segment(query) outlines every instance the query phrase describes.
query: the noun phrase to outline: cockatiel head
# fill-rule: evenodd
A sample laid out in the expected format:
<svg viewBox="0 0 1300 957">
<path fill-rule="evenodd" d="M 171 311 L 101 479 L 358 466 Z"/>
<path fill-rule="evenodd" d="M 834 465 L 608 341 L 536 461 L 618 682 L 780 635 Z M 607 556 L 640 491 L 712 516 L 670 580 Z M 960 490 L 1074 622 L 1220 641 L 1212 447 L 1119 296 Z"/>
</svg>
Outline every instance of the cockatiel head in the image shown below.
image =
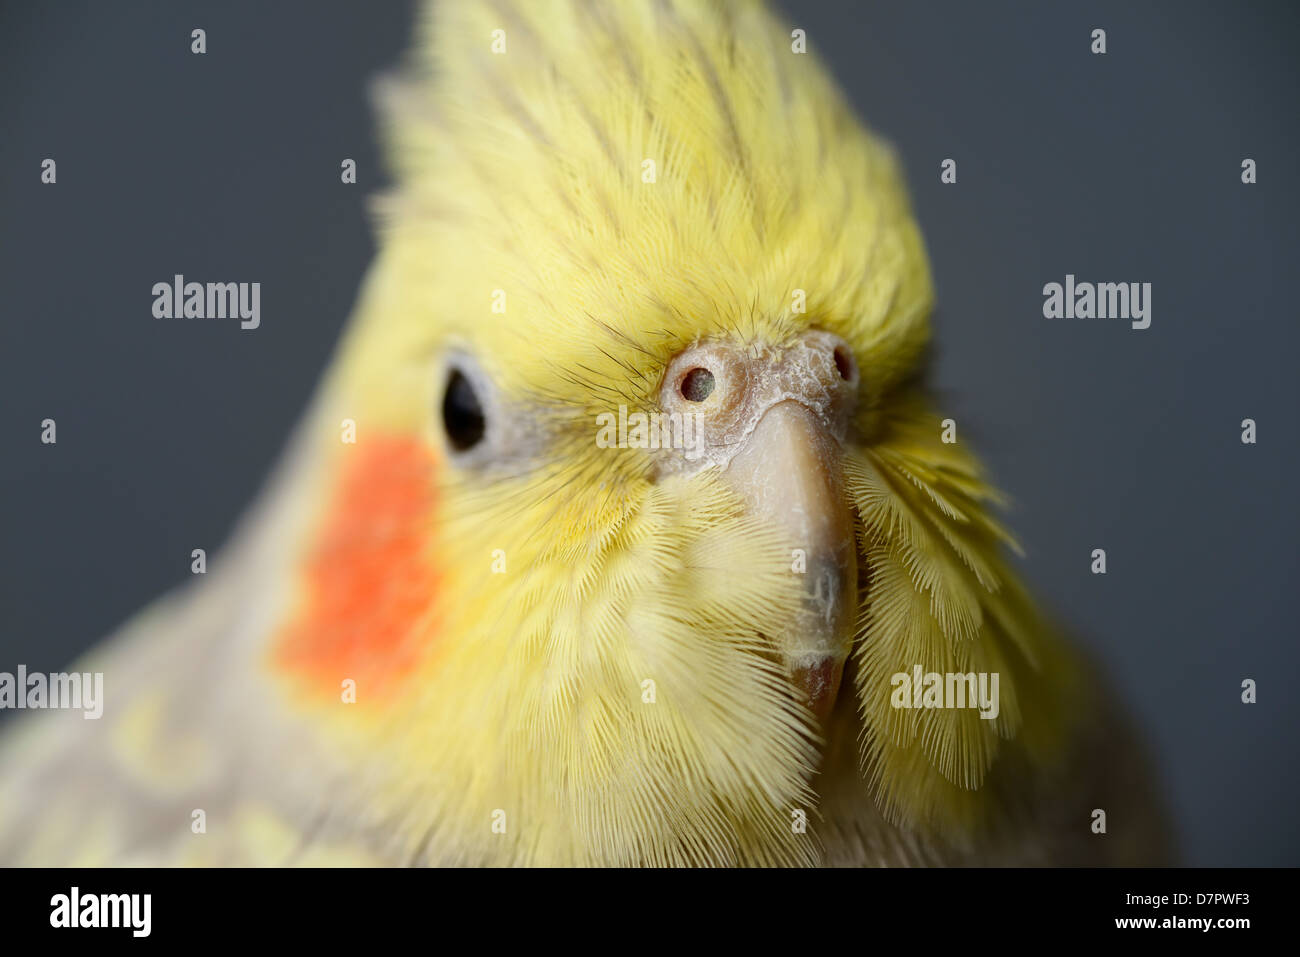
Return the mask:
<svg viewBox="0 0 1300 957">
<path fill-rule="evenodd" d="M 287 690 L 366 770 L 371 805 L 413 859 L 537 863 L 798 863 L 818 860 L 824 828 L 852 828 L 818 803 L 834 754 L 849 754 L 846 790 L 869 817 L 961 844 L 991 825 L 1005 803 L 997 772 L 1047 761 L 1055 746 L 1070 668 L 999 555 L 1007 536 L 987 512 L 993 496 L 961 442 L 950 442 L 919 384 L 933 294 L 925 254 L 894 153 L 861 126 L 817 59 L 760 5 L 666 0 L 511 2 L 436 4 L 404 78 L 383 97 L 398 187 L 380 206 L 382 250 L 314 419 L 327 463 L 311 482 L 291 601 L 269 641 L 268 662 Z M 923 671 L 1000 675 L 997 717 L 971 710 L 892 707 L 893 675 Z M 355 681 L 357 704 L 339 707 L 340 681 Z M 355 424 L 355 443 L 338 441 L 342 421 Z"/>
</svg>

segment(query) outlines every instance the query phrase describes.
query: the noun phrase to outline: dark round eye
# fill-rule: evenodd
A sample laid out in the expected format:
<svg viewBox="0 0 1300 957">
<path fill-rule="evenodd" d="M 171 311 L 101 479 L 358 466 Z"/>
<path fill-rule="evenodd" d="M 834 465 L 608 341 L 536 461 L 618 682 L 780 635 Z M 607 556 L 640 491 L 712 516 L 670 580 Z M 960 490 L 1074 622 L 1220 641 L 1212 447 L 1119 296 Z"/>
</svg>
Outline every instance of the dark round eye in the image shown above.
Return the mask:
<svg viewBox="0 0 1300 957">
<path fill-rule="evenodd" d="M 443 424 L 449 441 L 455 450 L 463 452 L 472 448 L 483 439 L 485 432 L 485 419 L 480 401 L 470 380 L 460 370 L 452 369 L 442 405 Z"/>
</svg>

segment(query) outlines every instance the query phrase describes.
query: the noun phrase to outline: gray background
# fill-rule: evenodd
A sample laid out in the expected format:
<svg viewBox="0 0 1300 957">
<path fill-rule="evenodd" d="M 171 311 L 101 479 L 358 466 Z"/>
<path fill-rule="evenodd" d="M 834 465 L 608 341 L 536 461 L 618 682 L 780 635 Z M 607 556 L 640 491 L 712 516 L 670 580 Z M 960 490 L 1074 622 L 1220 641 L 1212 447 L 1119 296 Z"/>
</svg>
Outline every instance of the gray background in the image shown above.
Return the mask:
<svg viewBox="0 0 1300 957">
<path fill-rule="evenodd" d="M 1040 595 L 1106 662 L 1147 731 L 1172 796 L 1188 863 L 1297 865 L 1298 511 L 1296 504 L 1297 325 L 1291 288 L 1297 260 L 1297 9 L 1257 3 L 954 3 L 812 3 L 787 6 L 872 126 L 894 140 L 905 161 L 939 289 L 937 382 L 945 404 L 1017 503 L 1009 517 L 1029 553 L 1022 567 Z M 192 547 L 216 548 L 264 479 L 327 360 L 374 249 L 363 201 L 383 180 L 366 93 L 369 79 L 399 60 L 412 14 L 407 3 L 6 3 L 0 11 L 0 483 L 0 669 L 57 669 L 152 597 L 187 578 Z M 174 274 L 262 282 L 262 328 L 152 320 L 150 286 Z M 1041 287 L 1070 273 L 1082 280 L 1153 282 L 1153 326 L 1139 333 L 1122 322 L 1043 320 Z M 359 185 L 339 184 L 341 158 L 359 161 Z M 1091 548 L 1107 548 L 1109 575 L 1089 574 Z M 1242 677 L 1260 681 L 1258 705 L 1238 702 Z M 39 444 L 39 421 L 58 419 L 58 446 Z M 1241 418 L 1259 421 L 1259 445 L 1239 443 Z M 39 184 L 42 158 L 58 160 L 58 185 Z M 1240 184 L 1240 160 L 1257 159 L 1259 184 Z M 1090 55 L 1089 32 L 1107 29 L 1109 53 Z M 207 29 L 208 54 L 189 53 L 192 27 Z M 938 182 L 943 158 L 958 159 L 958 184 Z"/>
</svg>

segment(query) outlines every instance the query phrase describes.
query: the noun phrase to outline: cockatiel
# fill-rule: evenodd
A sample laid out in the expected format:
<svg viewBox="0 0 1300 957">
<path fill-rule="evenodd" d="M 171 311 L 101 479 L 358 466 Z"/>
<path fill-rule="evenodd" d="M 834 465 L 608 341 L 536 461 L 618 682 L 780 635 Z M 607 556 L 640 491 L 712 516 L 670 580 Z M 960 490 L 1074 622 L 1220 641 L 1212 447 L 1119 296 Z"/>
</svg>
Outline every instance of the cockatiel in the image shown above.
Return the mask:
<svg viewBox="0 0 1300 957">
<path fill-rule="evenodd" d="M 628 865 L 852 865 L 1161 862 L 1167 824 L 1140 753 L 1097 677 L 1033 605 L 1004 554 L 1012 539 L 991 513 L 999 500 L 963 441 L 951 441 L 923 383 L 932 283 L 895 154 L 861 125 L 814 55 L 761 4 L 682 0 L 489 0 L 439 3 L 421 20 L 411 64 L 382 91 L 397 188 L 378 205 L 382 244 L 334 364 L 274 483 L 203 578 L 144 612 L 78 670 L 105 673 L 103 720 L 56 712 L 16 721 L 0 759 L 0 861 L 10 863 Z"/>
</svg>

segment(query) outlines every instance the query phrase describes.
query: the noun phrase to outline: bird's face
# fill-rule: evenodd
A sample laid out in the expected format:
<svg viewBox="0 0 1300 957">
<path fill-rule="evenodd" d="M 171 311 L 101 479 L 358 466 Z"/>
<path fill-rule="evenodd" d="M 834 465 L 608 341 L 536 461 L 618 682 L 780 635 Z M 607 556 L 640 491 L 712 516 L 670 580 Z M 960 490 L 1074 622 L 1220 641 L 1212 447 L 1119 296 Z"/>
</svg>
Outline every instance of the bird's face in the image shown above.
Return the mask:
<svg viewBox="0 0 1300 957">
<path fill-rule="evenodd" d="M 965 819 L 1003 740 L 1017 736 L 1045 661 L 1022 596 L 996 553 L 1005 533 L 984 512 L 991 495 L 965 448 L 941 440 L 943 425 L 911 382 L 928 338 L 929 268 L 892 153 L 860 127 L 813 58 L 791 52 L 786 32 L 759 7 L 630 2 L 599 8 L 557 0 L 547 5 L 446 4 L 427 41 L 439 80 L 417 79 L 390 97 L 402 188 L 385 209 L 383 246 L 321 404 L 320 428 L 332 444 L 300 565 L 299 598 L 275 640 L 277 666 L 330 692 L 355 677 L 358 704 L 326 719 L 364 768 L 365 805 L 410 858 L 554 862 L 764 863 L 816 860 L 816 837 L 791 823 L 816 814 L 815 774 L 833 734 L 852 739 L 862 800 L 895 820 L 943 824 Z M 903 712 L 890 707 L 891 676 L 918 663 L 935 672 L 1001 671 L 1002 705 L 997 721 L 969 712 Z M 509 54 L 479 50 L 504 16 Z M 848 696 L 846 728 L 824 721 L 833 702 Z M 340 420 L 355 422 L 356 443 L 337 443 Z"/>
<path fill-rule="evenodd" d="M 529 822 L 565 820 L 566 846 L 600 851 L 601 859 L 740 860 L 731 842 L 753 849 L 751 860 L 789 861 L 807 858 L 813 845 L 790 826 L 792 813 L 812 809 L 810 781 L 819 763 L 827 718 L 860 626 L 859 569 L 865 566 L 844 465 L 857 420 L 861 375 L 853 346 L 842 335 L 793 321 L 780 335 L 692 334 L 687 342 L 632 345 L 634 328 L 613 332 L 594 322 L 584 355 L 550 356 L 547 375 L 522 388 L 505 363 L 468 339 L 448 345 L 438 358 L 430 441 L 439 514 L 434 539 L 445 611 L 423 640 L 438 652 L 428 678 L 447 708 L 419 720 L 464 745 L 468 780 L 480 776 Z M 602 353 L 637 371 L 603 379 L 585 372 Z"/>
<path fill-rule="evenodd" d="M 861 633 L 867 548 L 845 467 L 866 423 L 859 351 L 846 336 L 791 316 L 744 331 L 688 324 L 673 341 L 651 326 L 590 324 L 579 343 L 530 363 L 530 348 L 461 334 L 393 359 L 383 380 L 337 403 L 327 421 L 355 420 L 358 438 L 331 451 L 332 476 L 321 488 L 322 527 L 308 537 L 304 590 L 309 596 L 277 639 L 280 663 L 335 697 L 340 681 L 355 679 L 358 702 L 340 721 L 410 833 L 430 828 L 490 838 L 493 813 L 504 811 L 506 832 L 492 841 L 466 841 L 466 857 L 500 853 L 503 859 L 793 862 L 811 859 L 815 847 L 790 816 L 816 807 L 812 786 L 846 661 Z M 370 297 L 387 302 L 383 264 Z"/>
</svg>

